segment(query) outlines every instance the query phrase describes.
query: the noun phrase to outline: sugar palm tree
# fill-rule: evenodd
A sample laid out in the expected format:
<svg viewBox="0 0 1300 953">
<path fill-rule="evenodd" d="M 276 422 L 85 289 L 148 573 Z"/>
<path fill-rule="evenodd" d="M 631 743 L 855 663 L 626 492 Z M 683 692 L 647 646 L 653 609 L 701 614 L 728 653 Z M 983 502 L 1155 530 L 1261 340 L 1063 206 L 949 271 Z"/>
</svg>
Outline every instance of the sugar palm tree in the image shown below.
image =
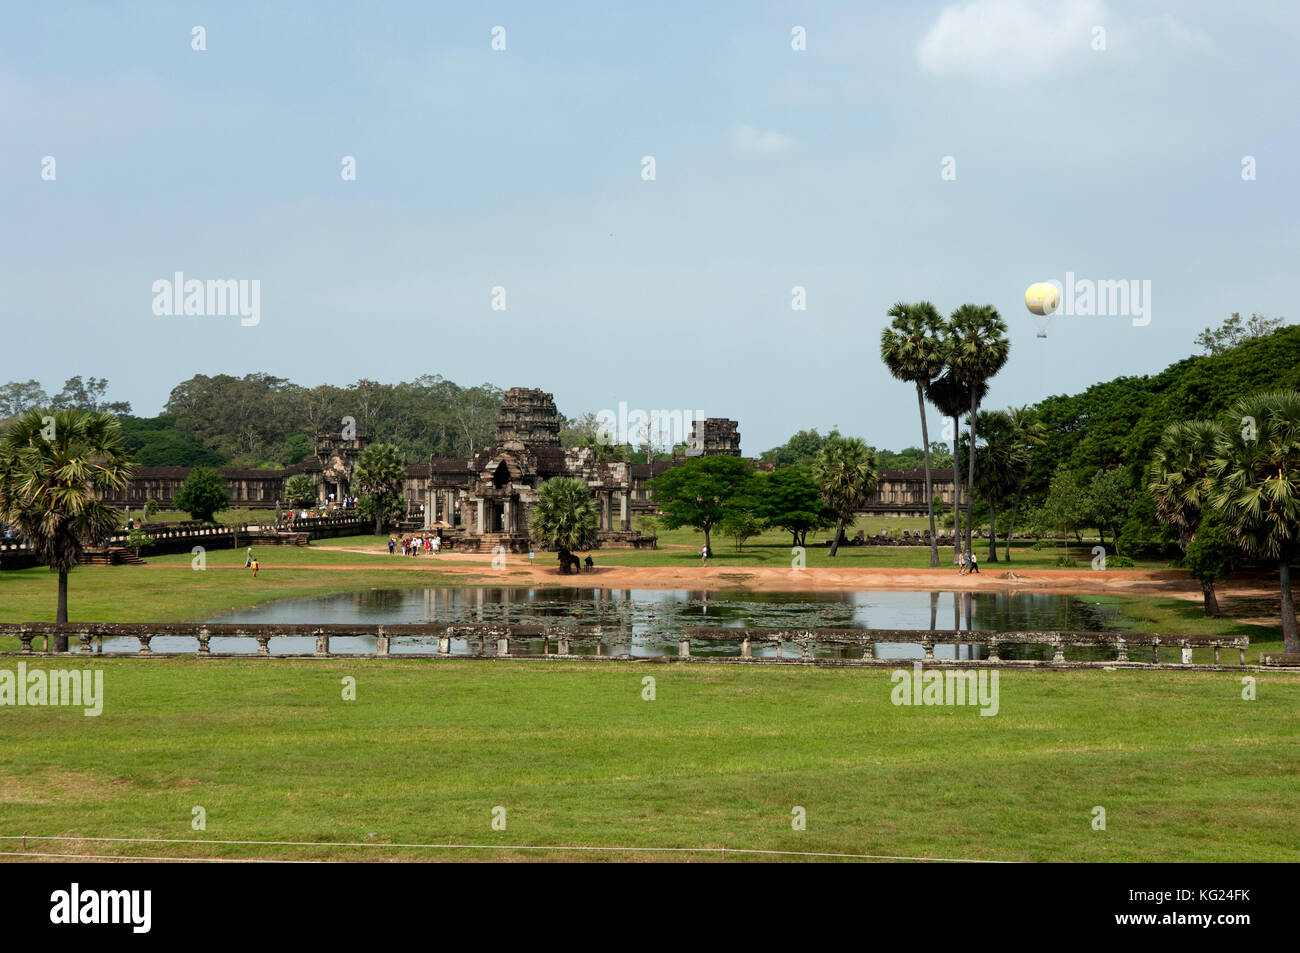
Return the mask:
<svg viewBox="0 0 1300 953">
<path fill-rule="evenodd" d="M 368 497 L 373 502 L 375 514 L 374 535 L 382 535 L 384 519 L 400 506 L 405 470 L 399 449 L 393 444 L 372 443 L 362 451 L 353 470 L 351 483 L 355 486 L 359 496 Z"/>
<path fill-rule="evenodd" d="M 976 424 L 978 408 L 981 399 L 980 388 L 999 372 L 1007 361 L 1010 347 L 1006 324 L 993 306 L 965 304 L 955 310 L 948 321 L 946 340 L 948 351 L 946 355 L 948 366 L 954 376 L 963 381 L 972 389 L 969 416 L 970 435 L 967 486 L 973 486 L 976 449 Z M 973 493 L 967 498 L 966 543 L 968 552 L 971 545 L 972 527 Z"/>
<path fill-rule="evenodd" d="M 959 450 L 959 421 L 971 403 L 972 389 L 948 369 L 925 389 L 927 398 L 943 416 L 953 421 L 953 479 L 954 493 L 953 506 L 954 528 L 954 561 L 961 551 L 961 519 L 962 479 Z M 975 390 L 981 402 L 987 392 L 987 385 L 982 384 Z"/>
<path fill-rule="evenodd" d="M 1173 423 L 1164 430 L 1148 469 L 1148 488 L 1152 495 L 1159 518 L 1174 528 L 1183 549 L 1190 543 L 1201 521 L 1213 488 L 1209 473 L 1210 465 L 1216 454 L 1216 446 L 1222 434 L 1219 425 L 1215 421 L 1190 420 Z"/>
<path fill-rule="evenodd" d="M 557 551 L 561 572 L 568 573 L 571 565 L 578 565 L 574 552 L 592 548 L 597 543 L 599 524 L 594 500 L 591 491 L 583 479 L 569 477 L 557 477 L 543 482 L 538 491 L 538 499 L 532 510 L 530 532 L 533 541 L 552 547 Z"/>
<path fill-rule="evenodd" d="M 874 454 L 865 442 L 859 438 L 836 436 L 828 439 L 812 461 L 811 474 L 824 502 L 837 516 L 836 531 L 829 554 L 833 558 L 836 554 L 847 522 L 851 522 L 857 510 L 861 508 L 877 486 L 877 472 Z"/>
<path fill-rule="evenodd" d="M 118 526 L 119 515 L 113 508 L 97 500 L 96 495 L 125 486 L 136 466 L 128 459 L 120 426 L 110 414 L 73 409 L 53 410 L 32 409 L 15 419 L 0 438 L 0 521 L 13 525 L 39 562 L 58 574 L 56 623 L 68 622 L 68 574 L 81 560 L 88 545 L 98 543 Z M 67 635 L 55 635 L 54 651 L 67 651 Z"/>
<path fill-rule="evenodd" d="M 1046 425 L 1039 419 L 1037 413 L 1028 406 L 1012 407 L 1007 411 L 1011 424 L 1013 442 L 1023 450 L 1022 463 L 1016 476 L 1015 495 L 1012 506 L 1004 553 L 1006 561 L 1010 561 L 1011 543 L 1018 510 L 1022 500 L 1034 450 L 1046 443 L 1048 433 Z"/>
<path fill-rule="evenodd" d="M 893 320 L 881 333 L 881 358 L 894 378 L 915 384 L 920 415 L 924 452 L 925 490 L 929 520 L 930 540 L 930 566 L 939 566 L 933 497 L 930 445 L 924 393 L 924 389 L 943 371 L 944 365 L 941 339 L 942 319 L 934 305 L 926 301 L 913 304 L 897 303 L 887 313 Z"/>
<path fill-rule="evenodd" d="M 1281 616 L 1286 653 L 1300 653 L 1300 642 L 1290 580 L 1290 562 L 1300 551 L 1300 392 L 1288 391 L 1257 394 L 1237 402 L 1226 414 L 1209 468 L 1211 502 L 1247 553 L 1276 560 L 1279 565 Z"/>
</svg>

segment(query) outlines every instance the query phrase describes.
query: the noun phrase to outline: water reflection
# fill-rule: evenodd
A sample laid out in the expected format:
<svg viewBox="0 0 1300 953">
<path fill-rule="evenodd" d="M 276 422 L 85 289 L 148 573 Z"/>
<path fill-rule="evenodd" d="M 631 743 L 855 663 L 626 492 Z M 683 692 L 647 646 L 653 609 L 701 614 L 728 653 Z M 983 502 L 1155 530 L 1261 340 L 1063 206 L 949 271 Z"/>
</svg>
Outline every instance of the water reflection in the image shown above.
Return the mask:
<svg viewBox="0 0 1300 953">
<path fill-rule="evenodd" d="M 367 590 L 276 602 L 224 613 L 206 621 L 225 623 L 365 623 L 465 622 L 601 626 L 605 634 L 599 643 L 573 643 L 573 653 L 645 656 L 675 655 L 678 634 L 684 626 L 913 629 L 936 628 L 936 620 L 951 618 L 955 629 L 967 631 L 1060 630 L 1090 631 L 1117 628 L 1122 618 L 1115 607 L 1084 597 L 1031 593 L 923 591 L 866 591 L 831 593 L 676 590 L 469 587 L 432 589 Z M 311 654 L 316 648 L 311 638 L 280 637 L 270 640 L 271 654 Z M 436 639 L 394 639 L 389 650 L 394 654 L 426 654 L 437 650 Z M 986 652 L 975 636 L 970 644 L 935 647 L 936 657 L 981 658 Z M 920 645 L 892 643 L 876 646 L 875 657 L 905 659 L 923 657 Z M 334 637 L 332 652 L 374 652 L 373 636 Z M 159 637 L 152 640 L 155 652 L 195 652 L 195 639 Z M 257 647 L 253 639 L 213 639 L 212 651 L 254 654 Z M 739 642 L 692 646 L 693 655 L 739 655 Z M 861 647 L 831 646 L 815 650 L 818 657 L 861 657 Z M 541 653 L 541 641 L 511 640 L 511 654 Z M 105 652 L 136 651 L 136 639 L 105 639 Z M 479 648 L 457 639 L 452 644 L 453 654 L 468 654 Z M 776 647 L 755 645 L 755 656 L 772 657 Z M 793 657 L 795 648 L 787 645 L 782 657 Z M 1003 658 L 1015 658 L 1015 650 L 1002 650 Z"/>
</svg>

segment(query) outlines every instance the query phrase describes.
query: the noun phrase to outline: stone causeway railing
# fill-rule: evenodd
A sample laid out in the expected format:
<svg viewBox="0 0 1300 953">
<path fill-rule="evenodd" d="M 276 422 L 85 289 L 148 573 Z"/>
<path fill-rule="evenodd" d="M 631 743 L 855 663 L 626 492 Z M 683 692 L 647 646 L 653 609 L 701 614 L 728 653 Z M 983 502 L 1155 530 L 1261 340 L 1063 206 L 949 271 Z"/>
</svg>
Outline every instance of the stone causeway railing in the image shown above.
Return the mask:
<svg viewBox="0 0 1300 953">
<path fill-rule="evenodd" d="M 843 666 L 897 666 L 913 659 L 875 657 L 875 646 L 888 643 L 920 645 L 924 664 L 938 666 L 1032 668 L 1167 668 L 1212 670 L 1224 667 L 1220 653 L 1225 649 L 1239 652 L 1234 670 L 1258 670 L 1258 666 L 1245 666 L 1246 636 L 1221 637 L 1139 633 L 1034 631 L 888 630 L 879 629 L 686 627 L 678 633 L 676 653 L 634 657 L 609 651 L 610 644 L 627 644 L 628 632 L 625 626 L 464 623 L 357 624 L 131 623 L 0 623 L 0 636 L 18 640 L 19 652 L 0 652 L 0 656 L 71 657 L 51 650 L 53 636 L 65 634 L 81 655 L 129 658 L 179 656 L 222 658 L 483 658 L 666 661 Z M 936 658 L 936 645 L 983 646 L 985 658 Z M 1050 657 L 1022 659 L 1001 658 L 1000 652 L 1011 646 L 1048 646 Z M 373 637 L 374 652 L 337 651 L 331 639 Z M 312 639 L 315 651 L 272 652 L 272 640 L 285 638 Z M 1067 659 L 1068 649 L 1100 646 L 1114 650 L 1114 659 Z M 436 651 L 393 651 L 394 640 L 436 641 Z M 156 651 L 151 643 L 160 637 L 191 640 L 192 649 Z M 135 639 L 139 647 L 134 651 L 104 651 L 104 639 Z M 1194 649 L 1213 649 L 1213 664 L 1193 664 Z M 226 639 L 252 640 L 257 651 L 233 651 Z M 1300 665 L 1300 659 L 1270 660 L 1271 669 Z M 1178 649 L 1178 661 L 1160 660 L 1160 648 Z M 471 650 L 452 654 L 452 640 L 464 640 Z M 840 649 L 838 657 L 817 656 L 817 649 Z M 769 657 L 754 655 L 755 646 L 775 648 Z M 857 658 L 842 651 L 845 646 L 859 647 L 863 654 Z M 594 653 L 573 653 L 574 646 L 594 646 Z M 737 654 L 719 654 L 723 646 L 738 646 Z"/>
</svg>

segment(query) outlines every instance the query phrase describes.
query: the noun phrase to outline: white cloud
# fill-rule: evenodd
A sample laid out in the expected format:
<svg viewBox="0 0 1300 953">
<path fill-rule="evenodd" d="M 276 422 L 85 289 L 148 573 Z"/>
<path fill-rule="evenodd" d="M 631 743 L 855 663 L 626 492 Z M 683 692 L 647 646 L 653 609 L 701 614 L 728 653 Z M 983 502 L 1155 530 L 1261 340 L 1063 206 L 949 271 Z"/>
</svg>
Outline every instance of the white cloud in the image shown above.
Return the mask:
<svg viewBox="0 0 1300 953">
<path fill-rule="evenodd" d="M 970 0 L 945 7 L 916 48 L 916 60 L 923 70 L 936 76 L 968 78 L 999 84 L 1040 80 L 1071 72 L 1099 56 L 1160 61 L 1166 53 L 1210 51 L 1212 45 L 1206 35 L 1170 16 L 1126 18 L 1112 14 L 1103 0 Z M 1095 49 L 1098 28 L 1104 31 L 1104 52 Z"/>
<path fill-rule="evenodd" d="M 1108 13 L 1101 0 L 975 0 L 943 8 L 936 22 L 916 47 L 916 57 L 923 70 L 939 76 L 970 76 L 1003 82 L 1041 78 L 1074 65 L 1091 54 L 1092 28 L 1107 25 Z"/>
<path fill-rule="evenodd" d="M 735 131 L 734 140 L 736 147 L 743 152 L 759 154 L 767 154 L 785 151 L 794 143 L 793 139 L 775 130 L 761 131 L 751 126 L 745 125 L 740 127 Z"/>
</svg>

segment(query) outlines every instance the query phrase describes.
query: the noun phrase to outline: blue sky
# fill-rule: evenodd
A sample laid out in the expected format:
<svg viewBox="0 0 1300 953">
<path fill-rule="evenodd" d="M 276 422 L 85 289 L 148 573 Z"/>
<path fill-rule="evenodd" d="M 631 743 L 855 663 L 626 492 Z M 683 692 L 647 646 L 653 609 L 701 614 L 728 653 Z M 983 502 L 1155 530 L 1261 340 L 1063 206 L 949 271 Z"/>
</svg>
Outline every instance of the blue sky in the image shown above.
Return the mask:
<svg viewBox="0 0 1300 953">
<path fill-rule="evenodd" d="M 71 374 L 105 376 L 138 413 L 157 413 L 173 385 L 194 374 L 269 372 L 307 385 L 440 374 L 457 382 L 544 387 L 568 415 L 608 408 L 684 408 L 739 419 L 745 452 L 755 454 L 802 428 L 839 426 L 885 448 L 919 442 L 914 392 L 889 378 L 878 360 L 878 335 L 895 300 L 931 299 L 946 313 L 965 301 L 996 305 L 1011 326 L 1012 358 L 991 389 L 988 407 L 1025 403 L 1122 374 L 1147 374 L 1194 352 L 1194 334 L 1237 310 L 1289 317 L 1297 256 L 1297 48 L 1300 8 L 1289 4 L 978 0 L 972 3 L 340 4 L 8 4 L 0 44 L 0 381 L 36 377 L 53 391 Z M 1127 317 L 1054 317 L 1044 341 L 1022 301 L 1026 285 L 1070 273 L 1093 280 L 1150 280 L 1151 324 L 1136 328 Z M 260 280 L 261 319 L 154 315 L 152 284 L 180 270 L 187 278 Z M 806 288 L 807 310 L 791 310 L 792 287 Z M 356 181 L 340 177 L 343 156 L 356 157 Z M 506 311 L 490 308 L 493 287 L 506 288 Z M 805 28 L 807 50 L 791 49 L 793 27 Z M 192 27 L 204 27 L 206 51 L 192 50 Z M 496 25 L 505 27 L 505 51 L 490 48 Z M 55 157 L 56 179 L 42 179 L 43 157 Z M 1256 179 L 1242 180 L 1244 156 L 1254 157 Z M 655 180 L 642 179 L 645 155 L 655 157 Z M 956 179 L 941 178 L 945 156 L 955 160 Z"/>
</svg>

